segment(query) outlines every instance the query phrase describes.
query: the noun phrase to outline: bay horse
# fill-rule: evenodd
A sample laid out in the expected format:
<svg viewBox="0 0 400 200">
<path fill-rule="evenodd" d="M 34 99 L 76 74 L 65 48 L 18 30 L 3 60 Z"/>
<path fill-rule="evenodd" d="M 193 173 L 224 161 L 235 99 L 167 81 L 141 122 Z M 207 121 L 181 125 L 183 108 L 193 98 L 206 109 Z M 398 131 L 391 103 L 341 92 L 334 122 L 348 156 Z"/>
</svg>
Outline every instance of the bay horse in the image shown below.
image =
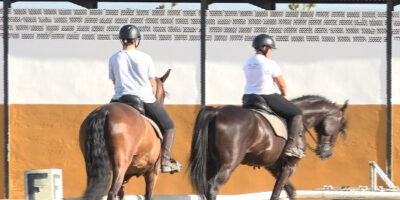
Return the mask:
<svg viewBox="0 0 400 200">
<path fill-rule="evenodd" d="M 113 200 L 118 197 L 123 200 L 124 192 L 124 188 L 128 181 L 133 176 L 144 176 L 146 186 L 145 199 L 150 200 L 160 171 L 161 149 L 161 141 L 154 129 L 147 119 L 134 108 L 126 104 L 117 102 L 104 105 L 96 109 L 88 115 L 81 125 L 80 130 L 80 146 L 85 160 L 87 176 L 87 187 L 83 199 L 88 200 L 101 200 L 108 187 L 110 180 L 110 171 L 112 170 L 113 175 L 111 187 L 108 194 L 108 200 Z M 163 104 L 165 95 L 163 84 L 169 75 L 171 68 L 161 77 L 156 79 L 157 87 L 155 95 L 158 101 Z"/>
<path fill-rule="evenodd" d="M 278 200 L 283 187 L 291 200 L 295 197 L 295 189 L 289 180 L 297 168 L 299 158 L 283 156 L 282 152 L 286 143 L 285 139 L 276 135 L 268 121 L 260 114 L 254 111 L 236 106 L 228 105 L 215 108 L 208 106 L 203 107 L 197 116 L 195 124 L 191 147 L 190 162 L 190 177 L 192 183 L 203 199 L 211 200 L 215 200 L 220 187 L 227 182 L 233 171 L 241 164 L 257 167 L 261 166 L 267 169 L 276 179 L 273 191 L 271 196 L 271 200 Z M 318 145 L 315 152 L 323 160 L 328 159 L 332 154 L 333 148 L 339 133 L 345 134 L 346 121 L 344 115 L 348 102 L 347 100 L 340 109 L 336 104 L 320 96 L 313 96 L 309 95 L 292 100 L 303 112 L 304 135 L 309 129 L 314 128 L 318 135 Z M 302 136 L 303 142 L 305 142 L 305 136 Z"/>
</svg>

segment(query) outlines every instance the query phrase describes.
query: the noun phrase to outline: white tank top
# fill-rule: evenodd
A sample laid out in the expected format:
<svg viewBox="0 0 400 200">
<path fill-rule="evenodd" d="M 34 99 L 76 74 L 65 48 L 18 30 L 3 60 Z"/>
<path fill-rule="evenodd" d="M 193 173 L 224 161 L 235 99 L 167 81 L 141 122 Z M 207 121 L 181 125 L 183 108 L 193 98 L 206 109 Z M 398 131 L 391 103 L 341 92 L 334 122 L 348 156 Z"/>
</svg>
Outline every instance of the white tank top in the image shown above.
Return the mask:
<svg viewBox="0 0 400 200">
<path fill-rule="evenodd" d="M 280 93 L 279 89 L 275 83 L 274 78 L 281 75 L 281 71 L 279 65 L 274 61 L 265 57 L 264 55 L 256 54 L 248 59 L 246 63 L 243 68 L 245 74 L 246 82 L 244 94 L 265 94 L 267 95 L 275 93 Z"/>
<path fill-rule="evenodd" d="M 155 76 L 154 64 L 150 56 L 140 51 L 136 50 L 121 50 L 112 56 L 109 60 L 109 78 L 115 82 L 114 88 L 115 92 L 112 98 L 115 99 L 119 99 L 121 96 L 129 94 L 138 96 L 140 99 L 146 103 L 152 103 L 156 101 L 156 99 L 152 91 L 151 81 L 148 79 L 156 77 Z"/>
</svg>

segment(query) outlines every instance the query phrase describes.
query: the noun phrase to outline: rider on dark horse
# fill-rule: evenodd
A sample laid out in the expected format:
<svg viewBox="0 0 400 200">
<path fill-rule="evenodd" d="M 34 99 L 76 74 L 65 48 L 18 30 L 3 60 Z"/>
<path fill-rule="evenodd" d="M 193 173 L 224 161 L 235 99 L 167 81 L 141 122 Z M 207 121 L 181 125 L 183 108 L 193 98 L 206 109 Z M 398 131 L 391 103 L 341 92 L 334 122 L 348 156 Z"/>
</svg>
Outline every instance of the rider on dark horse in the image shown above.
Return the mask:
<svg viewBox="0 0 400 200">
<path fill-rule="evenodd" d="M 291 102 L 287 100 L 287 88 L 279 66 L 276 62 L 270 59 L 272 53 L 272 49 L 276 49 L 274 40 L 271 36 L 264 34 L 259 34 L 253 41 L 252 45 L 256 51 L 256 55 L 249 58 L 243 68 L 246 80 L 245 93 L 243 97 L 243 102 L 248 103 L 252 101 L 257 104 L 266 103 L 272 110 L 272 111 L 286 119 L 288 123 L 288 140 L 283 153 L 288 156 L 301 158 L 305 156 L 305 144 L 301 141 L 303 127 L 302 116 L 302 111 L 295 105 Z M 254 99 L 258 99 L 258 102 L 254 102 Z"/>
<path fill-rule="evenodd" d="M 136 108 L 142 113 L 157 123 L 161 130 L 163 135 L 162 151 L 161 156 L 161 172 L 166 173 L 171 173 L 180 171 L 181 168 L 171 162 L 170 156 L 174 140 L 175 132 L 174 124 L 171 118 L 165 109 L 155 97 L 156 84 L 154 64 L 150 56 L 136 49 L 139 45 L 141 37 L 139 30 L 135 25 L 125 25 L 120 30 L 119 37 L 123 46 L 123 49 L 114 54 L 109 61 L 109 78 L 113 81 L 115 93 L 112 98 L 111 102 L 119 102 L 126 103 Z"/>
</svg>

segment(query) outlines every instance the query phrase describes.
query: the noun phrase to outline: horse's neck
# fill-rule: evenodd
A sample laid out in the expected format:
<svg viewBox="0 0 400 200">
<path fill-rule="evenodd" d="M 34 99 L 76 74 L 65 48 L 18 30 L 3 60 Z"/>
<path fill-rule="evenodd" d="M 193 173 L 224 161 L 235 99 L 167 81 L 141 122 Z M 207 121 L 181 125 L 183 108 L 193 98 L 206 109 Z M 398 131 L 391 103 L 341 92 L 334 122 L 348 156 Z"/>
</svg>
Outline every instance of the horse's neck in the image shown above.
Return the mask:
<svg viewBox="0 0 400 200">
<path fill-rule="evenodd" d="M 315 126 L 319 123 L 329 114 L 329 110 L 323 109 L 317 109 L 309 107 L 307 108 L 303 108 L 303 121 L 306 127 L 309 129 Z"/>
<path fill-rule="evenodd" d="M 156 92 L 155 96 L 158 101 L 162 104 L 164 104 L 164 100 L 163 96 L 162 92 L 163 94 L 163 91 L 159 89 L 157 89 Z"/>
<path fill-rule="evenodd" d="M 325 99 L 317 96 L 317 97 L 313 96 L 309 96 L 302 99 L 296 100 L 292 103 L 295 103 L 303 112 L 303 121 L 305 125 L 309 130 L 321 122 L 325 117 L 336 113 L 337 109 L 334 108 L 332 104 Z"/>
</svg>

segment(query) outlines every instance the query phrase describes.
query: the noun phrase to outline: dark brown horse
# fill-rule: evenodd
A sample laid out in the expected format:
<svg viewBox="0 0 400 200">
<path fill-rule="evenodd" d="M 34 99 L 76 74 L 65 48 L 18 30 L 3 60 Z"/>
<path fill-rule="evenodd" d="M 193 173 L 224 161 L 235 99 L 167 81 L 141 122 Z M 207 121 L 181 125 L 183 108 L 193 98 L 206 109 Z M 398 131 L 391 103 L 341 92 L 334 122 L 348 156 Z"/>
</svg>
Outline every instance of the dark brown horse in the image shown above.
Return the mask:
<svg viewBox="0 0 400 200">
<path fill-rule="evenodd" d="M 113 177 L 111 187 L 108 194 L 108 200 L 114 200 L 118 196 L 122 200 L 124 195 L 124 186 L 132 176 L 144 176 L 146 184 L 145 200 L 150 200 L 160 169 L 160 162 L 161 142 L 149 121 L 145 118 L 135 109 L 127 104 L 119 103 L 109 103 L 98 108 L 88 115 L 82 124 L 80 130 L 80 139 L 81 149 L 85 159 L 87 176 L 87 188 L 84 195 L 84 199 L 89 200 L 100 200 L 105 193 L 108 187 L 110 179 L 110 169 L 113 173 Z M 160 78 L 156 78 L 157 87 L 156 98 L 163 104 L 165 95 L 163 84 L 169 74 L 170 70 L 168 70 L 165 75 Z"/>
<path fill-rule="evenodd" d="M 250 110 L 235 106 L 224 106 L 216 108 L 205 106 L 199 113 L 196 120 L 192 142 L 190 160 L 190 174 L 192 183 L 203 198 L 210 200 L 215 200 L 220 187 L 228 180 L 232 172 L 241 164 L 265 167 L 277 179 L 273 191 L 271 198 L 273 200 L 278 200 L 283 187 L 291 200 L 295 198 L 295 189 L 289 180 L 290 176 L 294 173 L 298 165 L 299 159 L 294 157 L 281 156 L 286 140 L 275 135 L 270 125 L 260 114 Z M 318 135 L 318 146 L 316 152 L 321 159 L 328 159 L 331 155 L 338 133 L 345 133 L 345 125 L 344 112 L 347 106 L 347 100 L 342 108 L 339 108 L 333 103 L 320 96 L 305 96 L 292 101 L 303 110 L 303 119 L 304 129 L 308 130 L 314 127 Z"/>
</svg>

